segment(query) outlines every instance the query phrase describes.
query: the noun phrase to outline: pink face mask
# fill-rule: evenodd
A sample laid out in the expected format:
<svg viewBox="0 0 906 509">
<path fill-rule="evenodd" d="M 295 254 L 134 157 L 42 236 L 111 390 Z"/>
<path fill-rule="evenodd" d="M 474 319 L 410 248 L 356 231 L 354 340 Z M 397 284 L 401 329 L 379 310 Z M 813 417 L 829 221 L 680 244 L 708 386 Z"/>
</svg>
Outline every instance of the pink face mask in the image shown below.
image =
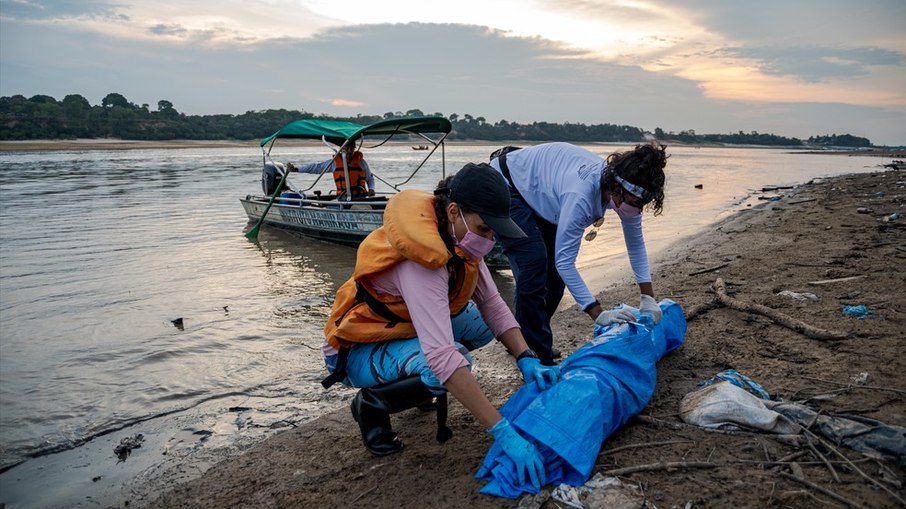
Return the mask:
<svg viewBox="0 0 906 509">
<path fill-rule="evenodd" d="M 455 227 L 451 222 L 451 228 L 456 245 L 460 247 L 472 260 L 480 260 L 492 250 L 496 243 L 495 241 L 484 237 L 470 231 L 460 208 L 460 214 L 467 231 L 462 240 L 456 240 Z"/>
<path fill-rule="evenodd" d="M 610 206 L 617 214 L 621 219 L 632 218 L 640 215 L 642 211 L 640 209 L 630 205 L 626 202 L 624 200 L 618 208 L 615 203 L 611 197 L 610 202 Z"/>
</svg>

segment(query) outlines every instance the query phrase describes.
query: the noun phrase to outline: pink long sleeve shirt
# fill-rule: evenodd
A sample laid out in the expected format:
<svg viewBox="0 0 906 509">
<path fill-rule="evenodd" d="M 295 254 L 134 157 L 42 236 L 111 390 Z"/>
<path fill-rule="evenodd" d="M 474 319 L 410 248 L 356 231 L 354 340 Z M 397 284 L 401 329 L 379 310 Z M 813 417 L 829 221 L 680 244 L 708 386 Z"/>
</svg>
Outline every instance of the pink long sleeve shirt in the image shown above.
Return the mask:
<svg viewBox="0 0 906 509">
<path fill-rule="evenodd" d="M 392 295 L 402 296 L 408 308 L 422 350 L 432 371 L 441 382 L 445 383 L 457 368 L 468 366 L 468 362 L 455 346 L 449 307 L 449 273 L 446 267 L 431 270 L 411 260 L 407 260 L 371 277 L 370 282 L 377 292 Z M 497 290 L 486 264 L 482 261 L 480 265 L 477 286 L 472 298 L 485 322 L 496 337 L 511 329 L 520 327 Z M 322 349 L 326 356 L 335 355 L 337 351 L 325 342 Z"/>
</svg>

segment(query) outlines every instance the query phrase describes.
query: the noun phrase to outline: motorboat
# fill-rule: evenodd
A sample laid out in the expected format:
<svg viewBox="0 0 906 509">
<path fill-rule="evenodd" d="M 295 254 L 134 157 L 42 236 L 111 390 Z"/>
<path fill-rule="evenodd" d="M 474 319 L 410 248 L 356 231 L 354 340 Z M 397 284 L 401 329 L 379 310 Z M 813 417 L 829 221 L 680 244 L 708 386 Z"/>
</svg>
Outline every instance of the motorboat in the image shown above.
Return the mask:
<svg viewBox="0 0 906 509">
<path fill-rule="evenodd" d="M 450 121 L 443 116 L 389 118 L 369 125 L 345 121 L 318 119 L 304 119 L 293 121 L 259 142 L 262 152 L 262 192 L 248 195 L 240 199 L 251 224 L 280 228 L 308 237 L 355 247 L 370 233 L 383 224 L 383 213 L 389 199 L 412 182 L 415 175 L 432 161 L 430 172 L 441 172 L 436 182 L 446 176 L 445 152 L 444 143 L 452 128 Z M 390 190 L 384 193 L 371 190 L 367 193 L 338 192 L 333 185 L 335 178 L 346 179 L 344 189 L 352 189 L 346 157 L 347 147 L 351 146 L 365 154 L 366 160 L 369 152 L 378 149 L 401 150 L 414 140 L 426 147 L 424 156 L 415 158 L 415 167 L 402 173 L 397 181 L 382 177 L 380 168 L 371 168 L 372 175 Z M 318 175 L 288 173 L 286 164 L 275 160 L 274 146 L 279 140 L 309 140 L 323 144 L 328 161 L 342 158 L 344 171 L 335 177 L 336 163 L 326 166 Z M 485 259 L 489 267 L 494 269 L 509 268 L 507 259 L 498 245 Z M 310 180 L 304 184 L 289 183 L 289 175 Z M 394 138 L 406 144 L 393 143 Z"/>
</svg>

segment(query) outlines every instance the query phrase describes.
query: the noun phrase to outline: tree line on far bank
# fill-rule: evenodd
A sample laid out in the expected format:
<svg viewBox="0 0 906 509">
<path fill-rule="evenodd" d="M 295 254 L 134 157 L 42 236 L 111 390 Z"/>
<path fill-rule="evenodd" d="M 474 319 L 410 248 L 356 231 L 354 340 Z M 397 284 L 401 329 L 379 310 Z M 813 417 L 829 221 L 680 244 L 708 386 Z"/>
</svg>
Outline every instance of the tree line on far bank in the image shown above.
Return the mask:
<svg viewBox="0 0 906 509">
<path fill-rule="evenodd" d="M 388 112 L 383 115 L 359 115 L 355 117 L 330 117 L 302 111 L 279 109 L 246 112 L 242 114 L 188 115 L 177 111 L 171 101 L 159 100 L 155 111 L 148 104 L 136 105 L 119 93 L 110 93 L 103 98 L 100 105 L 92 105 L 81 95 L 69 94 L 60 101 L 46 95 L 0 97 L 0 140 L 100 138 L 115 138 L 133 140 L 247 140 L 264 138 L 291 121 L 306 118 L 342 120 L 365 124 L 396 117 L 427 115 L 419 109 L 402 112 Z M 447 139 L 499 141 L 519 141 L 622 142 L 643 139 L 648 132 L 640 128 L 627 125 L 535 122 L 524 124 L 502 120 L 490 124 L 483 116 L 447 114 L 455 129 Z M 828 146 L 862 148 L 873 146 L 869 139 L 848 134 L 812 136 L 806 140 L 758 132 L 727 134 L 698 134 L 692 129 L 679 132 L 665 131 L 658 127 L 652 133 L 658 140 L 674 140 L 691 144 L 713 143 L 779 146 Z M 433 112 L 430 116 L 444 116 Z"/>
</svg>

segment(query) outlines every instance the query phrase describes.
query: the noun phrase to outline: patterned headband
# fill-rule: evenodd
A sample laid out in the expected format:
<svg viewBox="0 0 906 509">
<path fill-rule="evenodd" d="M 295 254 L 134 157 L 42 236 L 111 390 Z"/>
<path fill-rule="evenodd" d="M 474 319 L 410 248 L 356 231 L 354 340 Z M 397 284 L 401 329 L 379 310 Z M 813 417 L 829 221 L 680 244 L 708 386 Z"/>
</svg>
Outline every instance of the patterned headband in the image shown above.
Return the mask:
<svg viewBox="0 0 906 509">
<path fill-rule="evenodd" d="M 654 197 L 653 194 L 642 187 L 631 183 L 616 175 L 614 177 L 621 187 L 631 194 L 645 203 L 651 202 Z"/>
</svg>

